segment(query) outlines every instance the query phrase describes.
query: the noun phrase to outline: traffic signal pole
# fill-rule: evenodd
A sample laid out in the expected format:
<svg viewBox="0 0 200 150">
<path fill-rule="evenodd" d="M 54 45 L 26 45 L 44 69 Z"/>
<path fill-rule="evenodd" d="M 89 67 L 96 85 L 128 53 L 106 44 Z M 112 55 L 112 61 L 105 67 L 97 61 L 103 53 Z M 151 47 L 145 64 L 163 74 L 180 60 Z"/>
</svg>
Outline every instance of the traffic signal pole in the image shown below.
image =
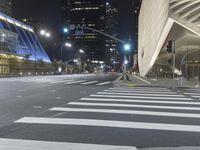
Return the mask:
<svg viewBox="0 0 200 150">
<path fill-rule="evenodd" d="M 173 74 L 173 80 L 175 77 L 175 71 L 176 65 L 175 67 L 176 62 L 176 58 L 175 49 L 175 43 L 176 42 L 172 41 L 172 49 L 173 57 L 172 55 L 173 59 L 173 64 L 172 68 Z"/>
</svg>

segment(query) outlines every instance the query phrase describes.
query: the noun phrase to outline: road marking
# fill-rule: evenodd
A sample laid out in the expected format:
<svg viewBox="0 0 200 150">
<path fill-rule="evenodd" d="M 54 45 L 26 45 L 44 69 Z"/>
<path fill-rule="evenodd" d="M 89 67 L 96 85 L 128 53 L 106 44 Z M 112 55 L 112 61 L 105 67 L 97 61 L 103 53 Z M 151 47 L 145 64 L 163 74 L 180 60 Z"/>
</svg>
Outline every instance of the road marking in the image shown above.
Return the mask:
<svg viewBox="0 0 200 150">
<path fill-rule="evenodd" d="M 147 88 L 149 89 L 142 88 L 144 89 L 138 88 L 133 89 L 135 88 L 108 88 L 111 90 L 124 90 L 137 91 L 150 91 L 163 92 L 171 92 L 171 90 L 167 89 L 153 89 Z"/>
<path fill-rule="evenodd" d="M 150 84 L 152 83 L 139 77 L 135 75 L 134 76 L 134 77 L 148 84 Z"/>
<path fill-rule="evenodd" d="M 61 81 L 56 81 L 50 83 L 52 84 L 63 83 L 68 82 L 75 81 L 73 80 L 65 80 Z"/>
<path fill-rule="evenodd" d="M 106 145 L 89 144 L 79 143 L 60 142 L 38 141 L 32 140 L 28 140 L 10 139 L 0 138 L 0 145 L 1 149 L 12 150 L 10 149 L 19 150 L 67 150 L 65 149 L 72 150 L 118 150 L 122 149 L 125 150 L 137 150 L 136 147 L 132 146 L 124 146 Z"/>
<path fill-rule="evenodd" d="M 74 81 L 65 83 L 66 85 L 71 84 L 81 83 L 87 81 L 85 80 L 82 80 L 78 81 Z"/>
<path fill-rule="evenodd" d="M 132 102 L 141 103 L 151 103 L 166 104 L 179 104 L 194 105 L 200 105 L 200 102 L 195 102 L 191 101 L 187 102 L 183 101 L 163 101 L 155 100 L 157 101 L 153 100 L 138 100 L 132 99 L 134 100 L 130 99 L 129 100 L 127 99 L 107 99 L 103 98 L 105 99 L 99 98 L 81 98 L 80 100 L 95 101 L 106 101 L 110 102 L 108 101 L 113 102 L 130 102 L 134 103 Z"/>
<path fill-rule="evenodd" d="M 97 95 L 93 94 L 95 95 L 89 95 L 92 97 L 99 97 L 114 98 L 131 98 L 135 99 L 133 98 L 142 99 L 156 99 L 171 100 L 169 99 L 174 100 L 187 100 L 185 101 L 189 100 L 193 100 L 191 98 L 187 98 L 183 97 L 184 98 L 174 97 L 151 97 L 147 96 L 149 97 L 137 96 L 129 96 L 115 95 Z"/>
<path fill-rule="evenodd" d="M 114 87 L 112 88 L 108 88 L 111 89 L 134 89 L 132 90 L 137 89 L 146 89 L 159 90 L 170 90 L 168 88 L 162 87 Z"/>
<path fill-rule="evenodd" d="M 145 93 L 158 94 L 178 94 L 176 92 L 164 91 L 159 92 L 155 91 L 140 91 L 126 90 L 103 90 L 106 92 L 115 92 L 128 93 Z"/>
<path fill-rule="evenodd" d="M 71 102 L 67 104 L 69 105 L 73 105 L 88 106 L 98 106 L 113 107 L 123 107 L 138 108 L 145 108 L 158 109 L 162 109 L 177 110 L 200 110 L 200 107 L 186 107 L 166 106 L 149 105 L 145 105 L 133 104 L 128 104 L 112 103 L 97 103 L 81 102 Z"/>
<path fill-rule="evenodd" d="M 82 83 L 80 84 L 86 85 L 96 83 L 99 81 L 91 81 L 89 82 Z"/>
<path fill-rule="evenodd" d="M 63 98 L 61 97 L 56 97 L 57 100 L 61 100 Z"/>
<path fill-rule="evenodd" d="M 124 114 L 140 115 L 155 116 L 160 116 L 175 117 L 192 118 L 200 118 L 200 115 L 199 114 L 185 113 L 176 113 L 166 112 L 150 111 L 144 111 L 130 110 L 126 110 L 110 109 L 94 109 L 78 108 L 69 108 L 57 107 L 53 107 L 55 108 L 51 108 L 50 111 L 55 111 L 72 112 L 79 112 L 96 113 L 101 113 Z"/>
<path fill-rule="evenodd" d="M 152 96 L 167 97 L 185 97 L 182 95 L 177 95 L 179 94 L 175 95 L 163 94 L 149 94 L 141 93 L 143 94 L 129 93 L 118 93 L 104 92 L 99 92 L 96 94 L 110 95 L 120 95 L 135 96 Z"/>
<path fill-rule="evenodd" d="M 103 85 L 110 84 L 112 82 L 104 82 L 102 83 L 96 84 L 100 86 Z"/>
<path fill-rule="evenodd" d="M 196 93 L 185 93 L 183 94 L 189 95 L 200 96 L 200 94 Z"/>
<path fill-rule="evenodd" d="M 17 123 L 38 124 L 43 124 L 62 125 L 70 125 L 87 126 L 106 127 L 118 128 L 135 129 L 157 130 L 159 130 L 176 131 L 195 132 L 200 132 L 200 126 L 195 125 L 191 125 L 173 124 L 155 123 L 136 122 L 122 121 L 114 121 L 104 120 L 86 119 L 80 119 L 54 118 L 49 118 L 31 117 L 24 117 L 14 122 Z"/>
<path fill-rule="evenodd" d="M 195 98 L 200 98 L 200 96 L 191 96 Z"/>
</svg>

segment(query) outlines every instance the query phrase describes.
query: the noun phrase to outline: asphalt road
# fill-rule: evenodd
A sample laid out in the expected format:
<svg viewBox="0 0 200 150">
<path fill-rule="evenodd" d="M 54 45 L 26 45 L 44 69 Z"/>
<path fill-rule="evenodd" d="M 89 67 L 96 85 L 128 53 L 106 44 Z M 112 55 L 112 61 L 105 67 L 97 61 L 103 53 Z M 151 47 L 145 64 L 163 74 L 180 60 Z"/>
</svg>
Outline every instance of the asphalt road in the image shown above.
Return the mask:
<svg viewBox="0 0 200 150">
<path fill-rule="evenodd" d="M 102 75 L 77 75 L 63 76 L 33 77 L 0 79 L 0 150 L 2 144 L 8 146 L 20 141 L 21 145 L 29 143 L 30 145 L 30 140 L 41 141 L 49 150 L 51 146 L 43 141 L 69 143 L 81 143 L 107 145 L 139 147 L 160 147 L 183 146 L 200 146 L 200 104 L 199 100 L 200 96 L 198 89 L 191 89 L 156 87 L 151 86 L 145 87 L 116 87 L 111 83 L 119 76 L 114 76 L 110 74 Z M 85 148 L 81 144 L 82 149 L 88 149 L 88 144 Z M 98 149 L 96 146 L 92 149 Z"/>
</svg>

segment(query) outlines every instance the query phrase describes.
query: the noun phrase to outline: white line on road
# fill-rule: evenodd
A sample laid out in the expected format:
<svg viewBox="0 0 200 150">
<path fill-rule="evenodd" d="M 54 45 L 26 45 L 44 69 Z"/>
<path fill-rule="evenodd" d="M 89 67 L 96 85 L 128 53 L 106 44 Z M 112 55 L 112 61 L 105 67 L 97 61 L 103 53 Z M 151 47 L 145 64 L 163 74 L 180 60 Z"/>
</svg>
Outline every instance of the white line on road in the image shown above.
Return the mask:
<svg viewBox="0 0 200 150">
<path fill-rule="evenodd" d="M 51 84 L 55 84 L 60 83 L 71 82 L 75 80 L 61 80 L 63 81 L 58 81 L 50 82 Z"/>
<path fill-rule="evenodd" d="M 115 95 L 97 95 L 93 94 L 95 95 L 89 95 L 92 97 L 98 97 L 113 98 L 130 98 L 135 99 L 133 98 L 142 99 L 152 99 L 167 100 L 171 100 L 169 99 L 174 100 L 187 100 L 185 101 L 189 100 L 193 100 L 191 98 L 187 98 L 183 97 L 184 98 L 174 97 L 151 97 L 147 96 L 149 97 L 139 96 L 129 96 Z"/>
<path fill-rule="evenodd" d="M 30 117 L 24 117 L 14 122 L 17 123 L 38 124 L 43 124 L 62 125 L 70 125 L 87 126 L 106 127 L 118 128 L 135 129 L 157 130 L 159 130 L 176 131 L 195 132 L 200 132 L 200 126 L 195 125 L 191 125 L 173 124 L 155 123 L 136 122 L 122 121 L 112 121 L 104 120 L 86 119 L 80 119 L 54 118 L 48 118 Z"/>
<path fill-rule="evenodd" d="M 148 84 L 150 84 L 152 83 L 139 77 L 135 75 L 134 76 L 134 77 Z"/>
<path fill-rule="evenodd" d="M 158 91 L 143 91 L 145 90 L 141 91 L 137 91 L 133 90 L 135 91 L 131 90 L 103 90 L 106 92 L 115 92 L 128 93 L 145 93 L 158 94 L 178 94 L 176 92 L 164 91 L 156 92 Z"/>
<path fill-rule="evenodd" d="M 72 105 L 87 106 L 98 106 L 113 107 L 123 107 L 138 108 L 143 108 L 158 109 L 162 109 L 177 110 L 198 110 L 199 112 L 200 108 L 200 107 L 186 107 L 166 106 L 149 105 L 129 104 L 112 103 L 97 103 L 81 102 L 72 102 L 68 103 L 68 105 Z"/>
<path fill-rule="evenodd" d="M 183 94 L 192 95 L 200 95 L 199 93 L 185 93 Z"/>
<path fill-rule="evenodd" d="M 80 84 L 86 85 L 96 83 L 99 81 L 91 81 L 89 82 L 82 83 Z"/>
<path fill-rule="evenodd" d="M 108 88 L 111 90 L 124 90 L 137 91 L 150 91 L 163 92 L 169 92 L 172 90 L 166 89 L 158 89 L 144 88 Z"/>
<path fill-rule="evenodd" d="M 105 99 L 99 98 L 81 98 L 80 100 L 95 101 L 105 101 L 103 102 L 107 101 L 110 102 L 108 101 L 113 102 L 125 102 L 140 103 L 150 103 L 165 104 L 179 104 L 194 105 L 200 105 L 200 102 L 196 102 L 190 101 L 189 102 L 183 101 L 167 101 L 151 100 L 138 100 L 132 99 L 134 100 L 130 99 L 107 99 L 103 98 Z"/>
<path fill-rule="evenodd" d="M 144 89 L 157 90 L 170 90 L 168 88 L 162 87 L 156 87 L 148 86 L 150 87 L 147 86 L 145 87 L 118 87 L 108 88 L 111 89 L 134 89 L 132 90 L 137 89 Z"/>
<path fill-rule="evenodd" d="M 195 98 L 200 98 L 200 96 L 191 96 Z"/>
<path fill-rule="evenodd" d="M 167 97 L 185 97 L 182 95 L 180 95 L 176 94 L 178 95 L 164 94 L 149 94 L 141 93 L 143 94 L 129 93 L 118 93 L 104 92 L 99 92 L 96 94 L 110 95 L 120 95 L 135 96 L 152 96 Z"/>
<path fill-rule="evenodd" d="M 5 150 L 43 150 L 113 150 L 117 149 L 129 150 L 137 150 L 136 147 L 121 146 L 107 145 L 88 144 L 80 143 L 76 143 L 60 142 L 38 141 L 32 140 L 28 140 L 10 139 L 0 138 L 0 149 Z"/>
<path fill-rule="evenodd" d="M 87 80 L 81 80 L 79 81 L 75 81 L 64 83 L 67 84 L 73 84 L 85 82 Z"/>
<path fill-rule="evenodd" d="M 102 83 L 96 84 L 100 86 L 103 85 L 110 84 L 112 82 L 104 82 Z"/>
<path fill-rule="evenodd" d="M 126 110 L 110 109 L 93 109 L 77 108 L 69 108 L 57 107 L 53 107 L 55 108 L 51 108 L 50 111 L 73 112 L 78 112 L 95 113 L 101 113 L 124 114 L 141 115 L 154 116 L 158 116 L 175 117 L 192 118 L 200 118 L 200 115 L 199 114 L 185 113 L 176 113 L 166 112 L 150 111 L 144 111 L 130 110 Z"/>
</svg>

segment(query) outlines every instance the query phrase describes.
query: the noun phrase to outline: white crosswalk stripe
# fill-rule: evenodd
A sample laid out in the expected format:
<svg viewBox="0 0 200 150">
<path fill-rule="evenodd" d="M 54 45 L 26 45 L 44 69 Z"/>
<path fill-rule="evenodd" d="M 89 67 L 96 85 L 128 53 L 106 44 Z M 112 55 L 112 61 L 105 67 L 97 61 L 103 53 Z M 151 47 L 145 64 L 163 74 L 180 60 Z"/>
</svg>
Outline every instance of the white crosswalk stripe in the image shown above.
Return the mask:
<svg viewBox="0 0 200 150">
<path fill-rule="evenodd" d="M 88 82 L 82 83 L 80 84 L 86 85 L 96 83 L 99 81 L 90 81 Z"/>
<path fill-rule="evenodd" d="M 67 82 L 64 84 L 73 84 L 85 82 L 87 80 L 81 80 L 77 81 Z"/>
<path fill-rule="evenodd" d="M 146 88 L 148 89 L 144 88 L 143 89 L 141 88 L 133 88 L 135 89 L 127 88 L 109 88 L 109 90 L 129 90 L 130 92 L 133 91 L 150 91 L 163 92 L 168 92 L 172 91 L 168 89 L 154 89 Z"/>
<path fill-rule="evenodd" d="M 30 140 L 26 140 L 12 139 L 0 138 L 0 149 L 3 150 L 118 150 L 122 149 L 125 150 L 137 150 L 136 147 L 132 146 L 123 146 L 105 145 L 90 144 L 80 143 L 76 143 L 62 142 L 42 141 Z"/>
<path fill-rule="evenodd" d="M 114 95 L 102 95 L 94 94 L 89 96 L 94 97 L 102 97 L 107 98 L 105 97 L 112 98 L 128 98 L 135 99 L 133 98 L 140 99 L 155 99 L 170 100 L 170 99 L 173 100 L 193 100 L 191 98 L 187 98 L 183 97 L 179 98 L 180 97 L 153 97 L 147 96 L 149 97 L 141 96 L 130 96 L 118 95 L 112 94 Z"/>
<path fill-rule="evenodd" d="M 106 98 L 81 98 L 81 100 L 90 101 L 96 101 L 103 102 L 101 101 L 108 102 L 130 102 L 134 103 L 132 102 L 137 103 L 149 103 L 164 104 L 181 104 L 185 105 L 183 104 L 188 105 L 200 105 L 200 102 L 195 102 L 191 101 L 193 102 L 189 101 L 190 102 L 184 101 L 174 101 L 173 99 L 173 101 L 153 100 L 144 100 L 128 99 L 112 99 L 108 98 L 110 99 Z"/>
<path fill-rule="evenodd" d="M 52 84 L 62 83 L 71 82 L 75 80 L 63 80 L 61 81 L 57 81 L 49 82 Z"/>
<path fill-rule="evenodd" d="M 104 92 L 108 92 L 119 93 L 117 92 L 126 93 L 142 93 L 146 94 L 144 93 L 158 94 L 178 94 L 176 92 L 162 91 L 161 92 L 157 91 L 146 91 L 142 90 L 138 91 L 128 90 L 104 90 Z"/>
<path fill-rule="evenodd" d="M 173 124 L 154 123 L 137 122 L 121 121 L 112 121 L 104 120 L 86 119 L 73 119 L 69 118 L 65 119 L 61 118 L 51 118 L 33 117 L 24 117 L 14 122 L 17 123 L 38 124 L 44 124 L 63 125 L 71 125 L 90 126 L 105 127 L 120 128 L 139 129 L 161 130 L 176 131 L 195 132 L 200 132 L 200 126 L 191 125 Z"/>
<path fill-rule="evenodd" d="M 149 94 L 141 93 L 143 94 L 131 93 L 120 93 L 106 92 L 98 92 L 98 94 L 109 95 L 113 95 L 113 94 L 117 95 L 121 95 L 136 96 L 152 96 L 167 97 L 183 97 L 185 96 L 181 95 L 176 94 L 178 95 L 164 94 Z"/>
<path fill-rule="evenodd" d="M 111 82 L 109 80 L 108 82 L 98 83 L 97 85 L 101 86 L 102 85 L 110 84 Z"/>
<path fill-rule="evenodd" d="M 181 92 L 171 91 L 173 90 L 165 88 L 137 87 L 122 87 L 118 88 L 110 88 L 106 90 L 93 94 L 88 97 L 84 97 L 77 101 L 73 101 L 61 107 L 55 107 L 48 109 L 52 113 L 57 113 L 50 117 L 25 117 L 15 121 L 15 123 L 20 124 L 32 124 L 55 125 L 60 125 L 69 127 L 73 126 L 80 127 L 78 126 L 93 127 L 97 127 L 101 129 L 108 128 L 115 128 L 148 130 L 161 131 L 170 131 L 189 132 L 200 133 L 200 102 L 196 101 L 192 97 L 188 97 L 186 93 L 181 94 Z M 92 84 L 100 85 L 109 84 L 105 82 L 96 84 L 99 81 L 85 81 L 73 81 L 67 83 L 82 83 L 83 85 Z M 188 119 L 192 120 L 188 125 L 188 122 L 184 123 L 182 122 Z M 124 116 L 126 119 L 122 120 Z M 195 94 L 192 91 L 191 94 Z M 175 121 L 172 123 L 170 122 Z"/>
</svg>

